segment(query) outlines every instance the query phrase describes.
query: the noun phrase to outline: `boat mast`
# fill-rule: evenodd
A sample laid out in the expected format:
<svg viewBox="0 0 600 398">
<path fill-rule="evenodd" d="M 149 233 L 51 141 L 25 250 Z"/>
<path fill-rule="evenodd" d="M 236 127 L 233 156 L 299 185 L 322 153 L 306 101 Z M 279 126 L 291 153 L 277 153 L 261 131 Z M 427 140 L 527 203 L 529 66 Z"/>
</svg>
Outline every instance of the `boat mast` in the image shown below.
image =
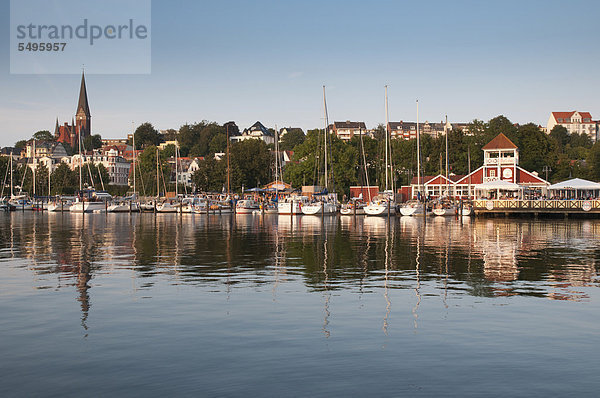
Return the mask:
<svg viewBox="0 0 600 398">
<path fill-rule="evenodd" d="M 275 127 L 275 180 L 276 198 L 278 194 L 278 168 L 279 158 L 278 135 L 278 128 L 276 124 Z"/>
<path fill-rule="evenodd" d="M 15 197 L 14 196 L 13 187 L 13 151 L 11 151 L 10 162 L 10 190 L 11 198 Z"/>
<path fill-rule="evenodd" d="M 388 130 L 389 119 L 388 114 L 388 105 L 387 90 L 388 86 L 386 84 L 385 87 L 385 115 L 386 125 L 385 129 L 386 133 L 385 140 L 385 191 L 388 191 L 388 162 L 389 153 Z"/>
<path fill-rule="evenodd" d="M 36 149 L 35 147 L 36 141 L 34 138 L 33 143 L 33 153 L 32 166 L 33 178 L 33 182 L 32 193 L 34 198 L 36 194 L 36 167 L 35 162 L 36 158 L 35 153 L 36 155 Z"/>
<path fill-rule="evenodd" d="M 417 98 L 416 102 L 417 108 L 416 134 L 417 156 L 417 177 L 418 193 L 422 192 L 421 191 L 421 184 L 420 163 L 420 142 L 419 121 L 419 102 Z"/>
<path fill-rule="evenodd" d="M 468 198 L 471 199 L 471 171 L 470 152 L 470 146 L 468 146 L 468 176 L 469 174 L 468 183 Z"/>
<path fill-rule="evenodd" d="M 133 147 L 133 196 L 135 196 L 136 192 L 136 154 L 135 137 L 134 122 L 132 122 L 132 127 L 133 135 L 132 133 L 133 139 L 132 137 L 133 143 L 132 141 Z"/>
<path fill-rule="evenodd" d="M 159 151 L 157 146 L 156 151 L 156 167 L 157 173 L 156 177 L 157 183 L 157 201 L 159 197 L 160 199 L 160 188 L 159 169 Z"/>
<path fill-rule="evenodd" d="M 327 111 L 325 91 L 325 85 L 323 85 L 323 94 L 324 116 L 325 125 L 324 132 L 324 169 L 325 185 L 325 189 L 328 189 L 328 171 L 327 148 L 327 134 L 328 122 Z"/>
<path fill-rule="evenodd" d="M 175 180 L 176 196 L 176 200 L 178 197 L 178 145 L 176 140 L 175 151 Z"/>
<path fill-rule="evenodd" d="M 228 198 L 230 195 L 230 159 L 229 152 L 230 154 L 229 147 L 229 122 L 226 126 L 226 135 L 227 141 L 226 145 L 227 159 L 227 192 Z"/>
<path fill-rule="evenodd" d="M 79 186 L 81 192 L 83 190 L 82 185 L 82 164 L 83 160 L 81 150 L 81 131 L 80 129 L 78 136 L 79 154 L 80 154 L 79 165 Z"/>
<path fill-rule="evenodd" d="M 448 122 L 446 114 L 445 121 L 444 129 L 445 133 L 446 157 L 446 181 L 447 189 L 446 193 L 448 197 L 450 197 L 449 184 L 449 179 L 448 181 L 449 175 L 449 163 L 448 142 L 448 133 L 447 126 Z"/>
</svg>

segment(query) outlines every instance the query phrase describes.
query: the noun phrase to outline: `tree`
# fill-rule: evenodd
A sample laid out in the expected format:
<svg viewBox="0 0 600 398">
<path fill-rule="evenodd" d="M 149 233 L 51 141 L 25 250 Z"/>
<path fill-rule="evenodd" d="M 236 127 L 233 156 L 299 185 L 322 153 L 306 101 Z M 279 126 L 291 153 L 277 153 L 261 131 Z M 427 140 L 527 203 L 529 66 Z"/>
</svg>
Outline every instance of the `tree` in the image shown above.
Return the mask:
<svg viewBox="0 0 600 398">
<path fill-rule="evenodd" d="M 257 139 L 249 139 L 230 145 L 230 163 L 236 174 L 236 179 L 235 184 L 231 186 L 237 188 L 243 184 L 245 188 L 254 187 L 259 185 L 268 183 L 272 177 L 271 174 L 271 167 L 274 161 L 272 153 L 269 151 L 265 142 Z"/>
<path fill-rule="evenodd" d="M 199 168 L 193 173 L 192 180 L 197 189 L 208 192 L 213 191 L 221 191 L 226 183 L 226 164 L 224 160 L 218 161 L 213 158 L 215 157 L 210 157 L 199 161 Z"/>
<path fill-rule="evenodd" d="M 51 191 L 52 195 L 71 194 L 75 192 L 76 186 L 78 189 L 78 174 L 72 170 L 70 168 L 66 163 L 60 163 L 54 170 L 51 174 Z"/>
<path fill-rule="evenodd" d="M 13 153 L 17 154 L 21 151 L 24 150 L 27 144 L 27 141 L 25 140 L 18 140 L 14 145 L 15 152 Z"/>
<path fill-rule="evenodd" d="M 55 139 L 54 135 L 47 130 L 42 130 L 33 134 L 33 139 L 41 141 L 55 141 Z"/>
<path fill-rule="evenodd" d="M 138 127 L 135 132 L 135 139 L 136 149 L 141 149 L 151 145 L 157 145 L 161 142 L 160 136 L 158 132 L 151 123 L 145 122 Z"/>
<path fill-rule="evenodd" d="M 560 125 L 556 125 L 549 133 L 550 137 L 556 141 L 558 152 L 562 153 L 569 142 L 569 137 L 568 130 L 564 126 Z"/>
<path fill-rule="evenodd" d="M 557 154 L 555 141 L 541 131 L 537 125 L 533 123 L 529 123 L 521 126 L 517 129 L 516 135 L 520 154 L 519 165 L 529 171 L 536 171 L 541 174 L 544 166 L 554 166 L 557 160 Z"/>
<path fill-rule="evenodd" d="M 279 148 L 282 150 L 293 150 L 297 145 L 301 144 L 305 141 L 306 137 L 303 131 L 299 129 L 295 129 L 288 132 L 282 136 L 280 141 Z"/>
<path fill-rule="evenodd" d="M 95 134 L 97 135 L 91 135 L 86 137 L 83 141 L 83 147 L 87 150 L 98 149 L 102 147 L 102 140 L 100 134 Z"/>
</svg>

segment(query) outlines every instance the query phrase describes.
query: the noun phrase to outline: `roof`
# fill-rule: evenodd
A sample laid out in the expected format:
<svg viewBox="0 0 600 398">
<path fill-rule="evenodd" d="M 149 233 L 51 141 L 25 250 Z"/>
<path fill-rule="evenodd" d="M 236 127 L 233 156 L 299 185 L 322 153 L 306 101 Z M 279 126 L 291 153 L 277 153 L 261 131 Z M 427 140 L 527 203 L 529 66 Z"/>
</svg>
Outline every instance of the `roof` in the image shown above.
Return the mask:
<svg viewBox="0 0 600 398">
<path fill-rule="evenodd" d="M 84 73 L 82 73 L 81 85 L 80 90 L 79 99 L 76 113 L 77 113 L 82 109 L 86 116 L 90 116 L 90 112 L 88 102 Z"/>
<path fill-rule="evenodd" d="M 354 122 L 350 121 L 338 122 L 337 121 L 333 123 L 334 130 L 335 129 L 362 129 L 366 130 L 366 126 L 364 122 Z"/>
<path fill-rule="evenodd" d="M 517 149 L 518 147 L 509 139 L 502 133 L 498 134 L 498 135 L 482 148 L 482 150 L 486 150 L 507 149 Z"/>
<path fill-rule="evenodd" d="M 563 119 L 570 119 L 573 115 L 573 114 L 577 112 L 581 115 L 582 119 L 590 119 L 591 122 L 592 117 L 590 113 L 586 112 L 571 111 L 569 112 L 552 112 L 552 116 L 556 119 L 554 120 Z"/>
<path fill-rule="evenodd" d="M 561 190 L 559 189 L 568 190 L 572 190 L 576 189 L 583 190 L 596 190 L 600 189 L 600 183 L 594 182 L 587 180 L 576 178 L 554 184 L 549 187 L 550 190 Z"/>
<path fill-rule="evenodd" d="M 256 121 L 251 127 L 244 129 L 243 134 L 245 135 L 255 131 L 261 131 L 264 136 L 273 136 L 273 133 L 266 128 L 260 121 Z"/>
</svg>

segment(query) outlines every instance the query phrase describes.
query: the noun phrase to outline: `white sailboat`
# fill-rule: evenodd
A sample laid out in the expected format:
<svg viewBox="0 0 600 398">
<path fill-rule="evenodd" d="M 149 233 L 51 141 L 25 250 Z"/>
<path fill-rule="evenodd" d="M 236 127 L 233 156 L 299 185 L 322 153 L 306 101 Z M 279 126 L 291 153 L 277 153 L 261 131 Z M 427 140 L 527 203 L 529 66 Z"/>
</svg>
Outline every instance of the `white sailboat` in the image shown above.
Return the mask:
<svg viewBox="0 0 600 398">
<path fill-rule="evenodd" d="M 373 198 L 368 205 L 364 207 L 364 211 L 367 216 L 379 216 L 394 215 L 396 212 L 396 205 L 394 197 L 393 180 L 393 176 L 391 168 L 389 167 L 390 163 L 390 143 L 389 120 L 388 106 L 387 85 L 385 87 L 385 104 L 386 124 L 385 147 L 385 189 L 382 195 L 377 195 L 377 197 Z M 389 187 L 390 178 L 392 188 L 390 191 Z"/>
<path fill-rule="evenodd" d="M 325 91 L 325 86 L 323 86 L 323 94 L 324 116 L 325 120 L 324 137 L 324 191 L 318 195 L 315 194 L 313 197 L 318 196 L 317 200 L 302 206 L 301 210 L 304 215 L 331 215 L 337 213 L 337 202 L 335 194 L 330 194 L 328 190 L 329 189 L 328 178 L 328 151 L 327 147 L 328 135 L 328 118 Z"/>
<path fill-rule="evenodd" d="M 418 100 L 416 101 L 417 107 L 416 134 L 417 158 L 417 178 L 418 200 L 410 200 L 400 207 L 400 211 L 401 215 L 406 216 L 411 216 L 422 215 L 426 213 L 426 208 L 423 202 L 422 203 L 423 198 L 421 196 L 421 185 L 422 179 L 420 171 L 420 142 L 419 119 L 419 105 Z"/>
<path fill-rule="evenodd" d="M 445 195 L 433 206 L 432 211 L 433 215 L 438 216 L 455 216 L 458 214 L 458 210 L 455 204 L 451 202 L 450 188 L 449 171 L 449 161 L 448 142 L 447 115 L 446 118 L 446 123 L 444 127 L 445 137 L 445 151 L 446 161 L 445 168 L 446 188 Z"/>
</svg>

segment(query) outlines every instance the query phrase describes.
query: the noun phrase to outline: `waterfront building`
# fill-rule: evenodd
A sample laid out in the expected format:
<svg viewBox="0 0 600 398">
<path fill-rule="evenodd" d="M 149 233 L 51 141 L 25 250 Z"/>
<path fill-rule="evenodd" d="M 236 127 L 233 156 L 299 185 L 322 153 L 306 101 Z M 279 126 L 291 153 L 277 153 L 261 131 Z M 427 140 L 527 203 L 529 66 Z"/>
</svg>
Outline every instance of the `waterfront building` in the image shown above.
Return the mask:
<svg viewBox="0 0 600 398">
<path fill-rule="evenodd" d="M 445 135 L 447 131 L 457 130 L 460 129 L 466 134 L 468 130 L 466 123 L 452 123 L 448 122 L 432 123 L 425 121 L 424 123 L 420 123 L 419 128 L 421 134 L 429 135 L 436 138 Z M 388 128 L 391 138 L 408 140 L 412 139 L 416 139 L 416 134 L 417 126 L 416 122 L 409 122 L 402 121 L 398 122 L 388 122 Z"/>
<path fill-rule="evenodd" d="M 366 134 L 367 130 L 364 122 L 344 121 L 346 122 L 335 122 L 328 127 L 329 132 L 337 135 L 341 140 L 348 141 L 352 139 L 352 137 L 357 136 L 360 134 Z"/>
<path fill-rule="evenodd" d="M 589 112 L 571 111 L 569 112 L 552 112 L 549 118 L 546 128 L 546 132 L 549 133 L 556 125 L 560 125 L 566 128 L 569 134 L 573 134 L 575 133 L 588 135 L 594 143 L 598 140 L 598 131 L 600 123 L 599 121 L 594 121 L 590 113 Z"/>
<path fill-rule="evenodd" d="M 109 176 L 109 181 L 104 184 L 121 185 L 128 185 L 130 172 L 131 163 L 121 156 L 116 149 L 110 149 L 107 151 L 95 150 L 86 152 L 81 155 L 80 154 L 76 154 L 70 157 L 66 157 L 62 159 L 63 162 L 69 164 L 70 168 L 74 170 L 79 167 L 80 163 L 85 166 L 86 163 L 91 163 L 97 166 L 101 164 L 106 168 Z"/>
<path fill-rule="evenodd" d="M 442 175 L 423 177 L 420 182 L 416 177 L 412 179 L 410 186 L 401 188 L 401 192 L 408 198 L 416 198 L 419 184 L 423 195 L 434 200 L 448 192 L 449 196 L 457 198 L 473 197 L 476 185 L 496 181 L 502 181 L 513 184 L 517 184 L 521 189 L 535 195 L 547 195 L 548 182 L 543 179 L 535 172 L 529 172 L 519 166 L 519 151 L 517 146 L 503 134 L 501 133 L 482 148 L 484 155 L 484 163 L 470 174 L 466 175 L 449 175 L 448 179 Z"/>
<path fill-rule="evenodd" d="M 245 129 L 241 133 L 229 130 L 229 137 L 232 142 L 238 142 L 243 141 L 249 139 L 259 139 L 263 140 L 267 144 L 274 144 L 275 140 L 273 131 L 268 130 L 259 120 L 250 127 Z"/>
</svg>

